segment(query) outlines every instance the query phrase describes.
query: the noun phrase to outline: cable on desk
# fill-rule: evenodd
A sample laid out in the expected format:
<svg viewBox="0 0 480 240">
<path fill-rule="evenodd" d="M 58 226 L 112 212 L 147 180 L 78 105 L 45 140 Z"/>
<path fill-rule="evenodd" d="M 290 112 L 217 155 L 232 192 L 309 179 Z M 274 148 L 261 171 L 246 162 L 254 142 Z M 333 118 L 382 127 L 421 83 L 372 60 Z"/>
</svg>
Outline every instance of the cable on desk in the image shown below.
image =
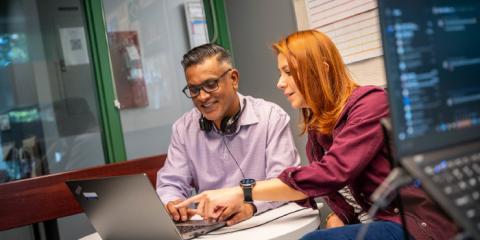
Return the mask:
<svg viewBox="0 0 480 240">
<path fill-rule="evenodd" d="M 241 229 L 239 229 L 227 232 L 219 233 L 208 233 L 201 236 L 216 235 L 221 235 L 228 234 L 241 231 L 248 230 L 254 228 L 259 227 L 274 221 L 289 215 L 297 212 L 302 211 L 306 209 L 311 209 L 309 208 L 302 208 L 282 215 L 272 219 L 260 224 L 253 226 Z"/>
</svg>

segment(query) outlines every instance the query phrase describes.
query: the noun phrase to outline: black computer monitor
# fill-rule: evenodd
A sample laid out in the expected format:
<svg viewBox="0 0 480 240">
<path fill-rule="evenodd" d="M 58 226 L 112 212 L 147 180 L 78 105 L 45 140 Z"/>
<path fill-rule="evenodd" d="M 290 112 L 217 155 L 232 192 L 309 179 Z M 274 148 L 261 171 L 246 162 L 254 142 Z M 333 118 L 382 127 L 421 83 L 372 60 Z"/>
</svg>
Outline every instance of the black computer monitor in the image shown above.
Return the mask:
<svg viewBox="0 0 480 240">
<path fill-rule="evenodd" d="M 480 0 L 426 0 L 416 1 L 394 0 L 379 0 L 379 9 L 389 96 L 392 121 L 395 127 L 393 133 L 397 157 L 405 156 L 463 143 L 480 138 Z"/>
<path fill-rule="evenodd" d="M 393 134 L 396 159 L 407 172 L 420 181 L 423 188 L 462 229 L 466 236 L 480 240 L 480 220 L 477 216 L 480 203 L 480 131 L 480 0 L 423 0 L 415 1 L 393 0 L 379 0 L 379 12 L 389 95 L 390 108 L 393 125 Z"/>
</svg>

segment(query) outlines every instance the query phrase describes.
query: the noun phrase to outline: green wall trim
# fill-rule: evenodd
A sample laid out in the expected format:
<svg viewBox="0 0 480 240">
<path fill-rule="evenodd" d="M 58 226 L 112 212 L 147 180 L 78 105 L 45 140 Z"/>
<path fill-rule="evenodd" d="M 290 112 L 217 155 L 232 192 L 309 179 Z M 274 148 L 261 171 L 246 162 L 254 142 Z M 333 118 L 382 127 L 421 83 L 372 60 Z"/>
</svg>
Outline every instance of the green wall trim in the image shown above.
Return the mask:
<svg viewBox="0 0 480 240">
<path fill-rule="evenodd" d="M 208 29 L 210 40 L 214 39 L 214 24 L 213 17 L 215 17 L 217 25 L 218 32 L 218 36 L 215 42 L 220 45 L 229 50 L 229 51 L 233 56 L 233 52 L 231 46 L 230 38 L 230 34 L 228 26 L 228 20 L 226 14 L 225 4 L 224 0 L 203 0 Z M 211 3 L 213 3 L 214 15 L 212 13 L 212 7 Z"/>
<path fill-rule="evenodd" d="M 114 106 L 115 96 L 115 88 L 112 75 L 107 36 L 103 14 L 102 0 L 85 0 L 85 8 L 87 23 L 87 30 L 89 34 L 89 39 L 95 79 L 98 93 L 97 93 L 100 112 L 100 121 L 104 152 L 106 163 L 112 163 L 126 160 L 126 153 L 124 140 L 119 110 Z"/>
</svg>

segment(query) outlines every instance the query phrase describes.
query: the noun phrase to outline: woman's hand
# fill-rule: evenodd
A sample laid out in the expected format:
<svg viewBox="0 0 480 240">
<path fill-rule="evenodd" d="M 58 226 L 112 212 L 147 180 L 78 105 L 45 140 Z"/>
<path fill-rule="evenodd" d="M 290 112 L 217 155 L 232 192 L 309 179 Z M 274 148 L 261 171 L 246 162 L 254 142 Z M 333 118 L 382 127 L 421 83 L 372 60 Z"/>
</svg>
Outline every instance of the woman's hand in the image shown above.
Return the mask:
<svg viewBox="0 0 480 240">
<path fill-rule="evenodd" d="M 333 212 L 327 216 L 326 221 L 326 228 L 332 228 L 344 226 L 344 224 L 342 220 L 334 213 Z"/>
<path fill-rule="evenodd" d="M 228 226 L 236 224 L 242 221 L 246 220 L 250 218 L 254 215 L 254 208 L 252 204 L 247 203 L 243 203 L 239 211 L 239 212 L 236 213 L 231 216 L 233 217 L 228 218 L 227 222 L 226 222 Z M 221 216 L 219 220 L 222 221 L 224 220 Z"/>
<path fill-rule="evenodd" d="M 188 206 L 193 203 L 198 203 L 196 210 L 197 214 L 201 215 L 205 220 L 209 220 L 216 219 L 223 220 L 227 219 L 234 214 L 238 213 L 242 208 L 244 203 L 243 200 L 243 190 L 239 187 L 232 187 L 234 188 L 229 188 L 214 190 L 205 191 L 186 200 L 176 205 L 175 204 L 175 208 L 180 209 Z"/>
</svg>

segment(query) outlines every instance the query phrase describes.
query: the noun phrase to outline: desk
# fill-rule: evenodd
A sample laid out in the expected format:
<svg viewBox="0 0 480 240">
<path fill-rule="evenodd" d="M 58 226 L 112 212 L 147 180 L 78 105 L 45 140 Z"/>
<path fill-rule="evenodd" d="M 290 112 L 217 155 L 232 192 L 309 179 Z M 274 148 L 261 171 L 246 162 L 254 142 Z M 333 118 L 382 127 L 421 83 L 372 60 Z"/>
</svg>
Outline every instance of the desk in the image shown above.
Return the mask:
<svg viewBox="0 0 480 240">
<path fill-rule="evenodd" d="M 223 239 L 236 240 L 244 240 L 254 237 L 255 239 L 276 240 L 285 240 L 298 239 L 305 234 L 314 230 L 317 229 L 321 222 L 318 211 L 310 209 L 301 210 L 301 207 L 293 203 L 289 203 L 276 209 L 268 211 L 235 225 L 219 229 L 194 239 L 217 240 Z M 300 209 L 300 211 L 293 213 L 273 221 L 264 225 L 246 230 L 235 232 L 231 232 L 233 231 L 259 225 L 282 215 L 295 211 Z M 100 236 L 96 233 L 95 233 L 80 239 L 81 240 L 101 240 Z M 318 207 L 321 208 L 323 205 L 319 203 Z"/>
</svg>

